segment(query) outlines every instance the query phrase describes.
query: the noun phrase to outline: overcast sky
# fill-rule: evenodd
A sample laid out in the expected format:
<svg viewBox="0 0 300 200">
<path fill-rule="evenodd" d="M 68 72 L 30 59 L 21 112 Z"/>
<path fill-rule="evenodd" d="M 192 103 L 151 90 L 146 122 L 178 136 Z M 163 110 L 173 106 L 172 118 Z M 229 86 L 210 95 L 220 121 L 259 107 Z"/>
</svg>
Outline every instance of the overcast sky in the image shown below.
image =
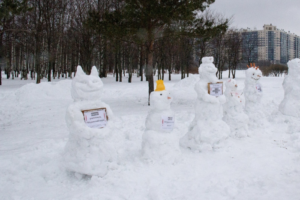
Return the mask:
<svg viewBox="0 0 300 200">
<path fill-rule="evenodd" d="M 300 36 L 300 0 L 215 0 L 215 3 L 210 5 L 210 9 L 223 14 L 227 17 L 233 16 L 232 26 L 239 28 L 245 28 L 249 27 L 253 30 L 255 26 L 258 30 L 262 30 L 264 24 L 271 24 L 277 26 L 277 28 L 294 33 Z"/>
</svg>

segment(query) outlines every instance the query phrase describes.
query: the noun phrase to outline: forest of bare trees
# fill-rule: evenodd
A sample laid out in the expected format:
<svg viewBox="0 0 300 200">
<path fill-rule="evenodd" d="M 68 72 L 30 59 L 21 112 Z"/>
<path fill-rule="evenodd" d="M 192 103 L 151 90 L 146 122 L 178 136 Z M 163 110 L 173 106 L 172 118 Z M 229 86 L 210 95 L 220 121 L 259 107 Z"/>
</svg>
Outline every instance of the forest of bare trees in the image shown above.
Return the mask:
<svg viewBox="0 0 300 200">
<path fill-rule="evenodd" d="M 0 4 L 0 66 L 6 77 L 0 77 L 0 85 L 2 78 L 13 79 L 18 78 L 26 80 L 35 79 L 37 84 L 44 78 L 49 81 L 60 78 L 72 78 L 76 70 L 76 65 L 81 65 L 88 75 L 92 66 L 97 66 L 100 77 L 106 77 L 108 73 L 113 73 L 117 81 L 123 81 L 125 72 L 130 83 L 134 73 L 142 80 L 146 79 L 149 83 L 149 92 L 153 91 L 153 74 L 159 78 L 171 80 L 172 73 L 180 73 L 183 79 L 191 73 L 196 73 L 202 56 L 214 56 L 215 64 L 218 69 L 217 77 L 222 79 L 222 71 L 229 69 L 228 77 L 235 77 L 235 71 L 241 59 L 242 34 L 228 30 L 228 20 L 220 15 L 208 10 L 206 6 L 198 7 L 192 4 L 189 9 L 180 7 L 183 1 L 173 1 L 181 9 L 169 11 L 173 14 L 167 14 L 168 4 L 164 5 L 159 1 L 145 1 L 143 10 L 135 3 L 140 1 L 110 0 L 3 0 Z M 179 12 L 188 12 L 197 7 L 200 14 L 192 19 L 191 13 L 184 16 Z M 146 13 L 158 10 L 161 6 L 165 9 L 152 16 Z M 195 3 L 212 3 L 212 0 L 199 0 Z M 135 16 L 138 11 L 139 19 Z"/>
</svg>

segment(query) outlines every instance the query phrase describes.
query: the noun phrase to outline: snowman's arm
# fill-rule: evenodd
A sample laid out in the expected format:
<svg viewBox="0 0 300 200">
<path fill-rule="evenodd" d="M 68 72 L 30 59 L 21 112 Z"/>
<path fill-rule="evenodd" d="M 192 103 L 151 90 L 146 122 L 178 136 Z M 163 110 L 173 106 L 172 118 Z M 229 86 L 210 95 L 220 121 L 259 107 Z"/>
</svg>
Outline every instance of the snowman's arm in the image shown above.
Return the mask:
<svg viewBox="0 0 300 200">
<path fill-rule="evenodd" d="M 203 101 L 211 103 L 217 103 L 220 101 L 214 96 L 210 96 L 212 95 L 208 94 L 207 87 L 203 85 L 199 84 L 195 86 L 195 89 L 198 95 Z"/>
<path fill-rule="evenodd" d="M 108 118 L 108 120 L 112 120 L 114 117 L 114 115 L 110 107 L 110 106 L 105 103 L 103 103 L 103 107 L 107 108 L 106 109 L 107 114 Z"/>
<path fill-rule="evenodd" d="M 98 137 L 102 135 L 104 136 L 106 133 L 106 131 L 101 129 L 97 129 L 88 127 L 85 123 L 84 121 L 84 117 L 81 111 L 73 108 L 71 107 L 72 108 L 69 107 L 66 114 L 66 119 L 67 125 L 69 128 L 71 134 L 74 134 L 85 139 L 90 139 L 97 135 Z"/>
</svg>

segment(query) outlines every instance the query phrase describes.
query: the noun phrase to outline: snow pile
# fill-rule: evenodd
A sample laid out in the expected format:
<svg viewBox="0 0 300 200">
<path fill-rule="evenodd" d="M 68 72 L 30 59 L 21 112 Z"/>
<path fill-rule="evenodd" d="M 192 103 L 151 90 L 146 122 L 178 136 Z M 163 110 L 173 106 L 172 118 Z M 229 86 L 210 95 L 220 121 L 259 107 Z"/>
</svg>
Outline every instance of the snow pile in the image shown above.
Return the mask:
<svg viewBox="0 0 300 200">
<path fill-rule="evenodd" d="M 66 168 L 79 176 L 87 175 L 105 176 L 110 168 L 115 168 L 117 160 L 117 148 L 118 140 L 113 133 L 117 131 L 114 129 L 113 122 L 113 114 L 109 106 L 101 101 L 101 97 L 103 84 L 98 75 L 96 67 L 92 68 L 91 75 L 87 76 L 82 70 L 80 66 L 77 67 L 77 74 L 72 83 L 72 96 L 75 102 L 68 107 L 66 115 L 66 122 L 70 132 L 68 144 L 66 144 L 64 156 L 65 164 Z M 97 108 L 106 108 L 108 119 L 109 117 L 106 127 L 99 129 L 90 128 L 85 123 L 83 117 L 82 110 L 96 109 Z"/>
<path fill-rule="evenodd" d="M 174 104 L 189 105 L 193 105 L 195 104 L 195 100 L 197 97 L 197 95 L 194 89 L 196 82 L 200 81 L 199 80 L 199 76 L 197 75 L 190 75 L 190 77 L 185 78 L 176 83 L 170 90 L 171 94 L 174 99 L 172 103 Z"/>
<path fill-rule="evenodd" d="M 285 115 L 296 117 L 300 117 L 300 83 L 300 75 L 299 77 L 300 69 L 300 59 L 297 58 L 292 60 L 287 63 L 289 72 L 285 77 L 283 84 L 284 94 L 284 98 L 282 102 L 280 103 L 279 107 L 279 111 Z"/>
<path fill-rule="evenodd" d="M 213 57 L 205 57 L 202 59 L 202 63 L 199 68 L 200 79 L 195 86 L 196 91 L 198 96 L 195 111 L 196 109 L 195 117 L 192 123 L 189 128 L 188 132 L 180 141 L 181 146 L 194 150 L 201 151 L 201 150 L 210 149 L 214 148 L 217 144 L 228 137 L 230 133 L 230 129 L 228 125 L 222 120 L 223 114 L 222 106 L 226 101 L 224 94 L 218 97 L 212 96 L 208 94 L 208 83 L 217 83 L 218 81 L 215 74 L 217 70 L 213 63 Z"/>
<path fill-rule="evenodd" d="M 174 85 L 175 88 L 191 88 L 192 86 L 192 89 L 199 80 L 199 76 L 197 75 L 190 74 L 189 77 L 183 79 Z"/>
<path fill-rule="evenodd" d="M 244 91 L 245 99 L 245 109 L 246 113 L 249 117 L 249 128 L 255 128 L 261 126 L 263 126 L 265 121 L 265 116 L 262 110 L 262 106 L 261 102 L 262 94 L 263 96 L 262 86 L 260 82 L 260 78 L 262 77 L 262 73 L 260 69 L 257 67 L 251 65 L 251 67 L 250 68 L 246 70 L 246 75 Z"/>
<path fill-rule="evenodd" d="M 243 103 L 244 99 L 243 98 L 242 93 L 237 90 L 238 86 L 237 82 L 233 79 L 229 79 L 225 84 L 226 88 L 225 94 L 226 98 L 226 102 L 223 107 L 224 115 L 223 119 L 230 127 L 232 135 L 234 135 L 238 137 L 244 137 L 248 135 L 248 123 L 249 119 L 247 115 L 244 112 Z"/>
<path fill-rule="evenodd" d="M 142 152 L 143 158 L 149 161 L 164 163 L 172 163 L 176 162 L 179 158 L 180 154 L 179 143 L 179 139 L 177 135 L 173 129 L 175 121 L 175 115 L 170 108 L 172 98 L 169 92 L 163 88 L 161 90 L 157 89 L 158 90 L 152 92 L 150 96 L 150 103 L 151 109 L 147 116 L 145 125 L 146 127 L 145 131 L 143 135 L 142 148 Z M 158 88 L 160 82 L 161 80 L 158 81 Z"/>
<path fill-rule="evenodd" d="M 37 107 L 42 106 L 46 103 L 54 100 L 67 101 L 71 101 L 71 98 L 65 98 L 70 96 L 71 80 L 64 80 L 56 83 L 42 83 L 38 84 L 30 83 L 25 85 L 13 92 L 7 94 L 0 99 L 1 102 L 0 107 L 0 125 L 10 124 L 12 122 L 22 115 L 26 114 L 26 109 L 33 106 Z"/>
<path fill-rule="evenodd" d="M 71 86 L 72 81 L 70 80 L 62 80 L 62 81 L 51 83 L 43 82 L 39 84 L 30 83 L 30 84 L 25 85 L 16 92 L 16 96 L 18 101 L 21 102 L 34 102 L 57 99 L 56 100 L 62 99 L 62 100 L 67 98 L 65 97 L 70 97 L 67 99 L 71 100 L 70 96 Z"/>
</svg>

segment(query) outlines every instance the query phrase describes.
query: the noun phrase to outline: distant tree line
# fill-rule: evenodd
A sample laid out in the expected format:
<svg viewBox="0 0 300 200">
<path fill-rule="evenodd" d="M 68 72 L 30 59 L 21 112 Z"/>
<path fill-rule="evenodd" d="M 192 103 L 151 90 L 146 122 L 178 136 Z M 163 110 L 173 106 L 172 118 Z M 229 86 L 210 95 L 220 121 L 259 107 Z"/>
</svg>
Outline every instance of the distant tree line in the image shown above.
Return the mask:
<svg viewBox="0 0 300 200">
<path fill-rule="evenodd" d="M 193 1 L 183 0 L 147 0 L 143 1 L 137 0 L 1 0 L 0 5 L 0 69 L 4 71 L 7 78 L 35 79 L 38 84 L 44 77 L 49 81 L 56 78 L 71 78 L 76 71 L 76 66 L 81 65 L 88 75 L 93 65 L 98 68 L 100 77 L 106 77 L 108 73 L 113 73 L 117 81 L 123 81 L 124 75 L 128 73 L 128 82 L 131 82 L 134 73 L 143 81 L 145 76 L 149 84 L 149 93 L 154 90 L 153 76 L 157 75 L 159 79 L 171 79 L 172 73 L 180 73 L 183 79 L 191 73 L 197 73 L 197 68 L 201 62 L 201 58 L 205 56 L 213 56 L 218 71 L 216 75 L 219 79 L 223 79 L 221 71 L 228 70 L 228 77 L 235 78 L 235 73 L 242 63 L 251 64 L 257 53 L 255 49 L 257 41 L 247 37 L 243 37 L 242 33 L 228 28 L 229 20 L 220 15 L 206 9 L 215 0 L 197 0 Z M 262 67 L 264 75 L 278 76 L 288 70 L 284 66 L 272 65 L 266 60 L 256 64 Z M 2 78 L 0 72 L 0 86 Z M 166 72 L 169 77 L 164 77 Z"/>
<path fill-rule="evenodd" d="M 210 45 L 221 45 L 217 39 L 212 44 L 213 39 L 223 37 L 228 28 L 228 19 L 205 10 L 215 0 L 175 0 L 147 0 L 143 1 L 135 0 L 1 0 L 0 5 L 0 62 L 1 70 L 5 71 L 6 78 L 36 79 L 36 83 L 40 83 L 41 79 L 46 78 L 50 81 L 56 78 L 63 78 L 72 77 L 77 65 L 81 65 L 88 74 L 94 64 L 98 68 L 100 77 L 106 77 L 108 73 L 114 73 L 116 81 L 123 81 L 124 73 L 128 73 L 128 82 L 131 82 L 132 75 L 135 71 L 141 79 L 145 76 L 149 83 L 149 92 L 153 91 L 153 73 L 162 79 L 166 78 L 163 73 L 168 72 L 168 79 L 171 79 L 171 74 L 175 72 L 181 73 L 182 79 L 199 64 L 194 55 L 203 56 L 209 56 L 220 55 L 220 51 L 207 51 L 203 48 L 201 54 L 197 49 L 200 44 L 211 43 Z M 222 59 L 217 59 L 218 65 L 223 66 Z"/>
</svg>

